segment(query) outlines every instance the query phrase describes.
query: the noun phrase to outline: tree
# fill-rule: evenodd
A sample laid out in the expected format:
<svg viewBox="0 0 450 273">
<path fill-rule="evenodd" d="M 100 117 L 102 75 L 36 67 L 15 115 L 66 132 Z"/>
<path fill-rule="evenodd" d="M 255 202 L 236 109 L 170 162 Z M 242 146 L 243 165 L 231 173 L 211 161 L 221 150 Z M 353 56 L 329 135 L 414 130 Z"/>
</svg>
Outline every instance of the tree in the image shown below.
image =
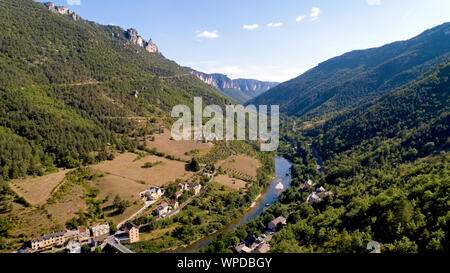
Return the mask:
<svg viewBox="0 0 450 273">
<path fill-rule="evenodd" d="M 91 249 L 88 244 L 84 244 L 83 246 L 82 244 L 81 251 L 83 253 L 91 253 Z"/>
<path fill-rule="evenodd" d="M 199 162 L 197 158 L 193 158 L 191 161 L 190 166 L 191 170 L 195 172 L 200 171 L 201 167 Z"/>
<path fill-rule="evenodd" d="M 112 235 L 116 233 L 117 231 L 117 227 L 113 222 L 109 222 L 110 230 L 110 234 Z"/>
<path fill-rule="evenodd" d="M 113 204 L 114 208 L 118 208 L 120 204 L 122 199 L 121 198 L 119 195 L 116 195 L 114 199 Z"/>
</svg>

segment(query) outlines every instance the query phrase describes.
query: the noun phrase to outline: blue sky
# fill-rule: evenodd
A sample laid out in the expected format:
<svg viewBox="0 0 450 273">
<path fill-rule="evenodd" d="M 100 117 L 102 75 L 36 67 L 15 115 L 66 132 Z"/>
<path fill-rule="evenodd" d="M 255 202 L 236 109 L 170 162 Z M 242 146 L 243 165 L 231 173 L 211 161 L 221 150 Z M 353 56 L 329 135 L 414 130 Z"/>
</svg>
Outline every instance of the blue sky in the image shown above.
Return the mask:
<svg viewBox="0 0 450 273">
<path fill-rule="evenodd" d="M 271 81 L 283 81 L 296 77 L 305 71 L 330 58 L 352 50 L 374 47 L 395 41 L 408 39 L 434 26 L 450 21 L 450 1 L 444 0 L 261 0 L 54 0 L 55 4 L 67 6 L 84 18 L 104 24 L 112 24 L 127 28 L 135 27 L 146 40 L 152 38 L 166 57 L 186 66 L 208 73 L 218 72 L 226 74 L 232 78 L 252 78 Z"/>
</svg>

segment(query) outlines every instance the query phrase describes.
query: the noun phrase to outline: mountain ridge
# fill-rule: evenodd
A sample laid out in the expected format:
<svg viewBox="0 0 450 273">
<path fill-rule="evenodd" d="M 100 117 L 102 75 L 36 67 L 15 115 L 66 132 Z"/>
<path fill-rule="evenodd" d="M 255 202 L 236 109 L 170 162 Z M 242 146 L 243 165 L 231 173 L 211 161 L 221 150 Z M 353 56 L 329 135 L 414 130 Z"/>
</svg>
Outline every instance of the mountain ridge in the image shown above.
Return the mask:
<svg viewBox="0 0 450 273">
<path fill-rule="evenodd" d="M 224 74 L 216 73 L 209 74 L 195 70 L 189 67 L 183 67 L 187 70 L 192 74 L 196 76 L 204 82 L 225 94 L 240 103 L 243 103 L 265 92 L 271 88 L 279 84 L 280 83 L 274 82 L 270 82 L 262 81 L 251 79 L 235 79 L 233 80 Z"/>
<path fill-rule="evenodd" d="M 315 118 L 320 119 L 332 116 L 347 107 L 353 108 L 378 97 L 393 89 L 413 80 L 435 65 L 444 61 L 450 56 L 450 23 L 445 23 L 425 31 L 412 39 L 399 41 L 375 48 L 351 51 L 323 62 L 298 77 L 281 84 L 248 102 L 250 104 L 279 104 L 281 112 L 286 114 L 310 119 Z"/>
</svg>

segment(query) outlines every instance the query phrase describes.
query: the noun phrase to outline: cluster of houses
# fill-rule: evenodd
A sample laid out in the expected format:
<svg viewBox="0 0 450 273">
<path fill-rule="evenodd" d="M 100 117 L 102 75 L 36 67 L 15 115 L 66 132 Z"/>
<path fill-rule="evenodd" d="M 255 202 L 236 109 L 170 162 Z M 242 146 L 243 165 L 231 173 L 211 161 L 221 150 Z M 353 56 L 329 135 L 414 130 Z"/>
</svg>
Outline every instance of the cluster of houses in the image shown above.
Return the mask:
<svg viewBox="0 0 450 273">
<path fill-rule="evenodd" d="M 325 197 L 334 195 L 333 194 L 333 193 L 329 191 L 326 191 L 325 188 L 314 183 L 310 180 L 309 180 L 303 184 L 302 190 L 306 192 L 311 192 L 307 199 L 307 203 L 311 205 L 317 204 L 323 201 Z"/>
<path fill-rule="evenodd" d="M 173 200 L 168 203 L 166 202 L 163 203 L 155 209 L 154 214 L 156 216 L 160 218 L 163 218 L 167 216 L 171 211 L 176 210 L 179 206 L 179 205 L 178 201 Z"/>
<path fill-rule="evenodd" d="M 233 248 L 233 251 L 237 253 L 266 253 L 270 251 L 270 246 L 269 242 L 271 241 L 273 234 L 279 230 L 281 226 L 286 225 L 287 221 L 285 217 L 281 216 L 274 219 L 268 223 L 268 229 L 267 233 L 259 237 L 253 235 L 249 235 L 245 238 L 244 242 Z"/>
<path fill-rule="evenodd" d="M 67 230 L 63 232 L 54 233 L 45 235 L 35 238 L 30 241 L 31 245 L 31 250 L 35 252 L 37 251 L 41 251 L 50 249 L 54 247 L 62 247 L 66 242 L 71 241 L 78 242 L 78 244 L 72 243 L 71 246 L 75 249 L 79 243 L 80 244 L 99 242 L 101 237 L 108 236 L 110 231 L 109 224 L 98 224 L 91 227 L 91 230 L 84 226 L 80 226 L 77 230 Z"/>
<path fill-rule="evenodd" d="M 164 193 L 162 189 L 158 187 L 152 187 L 142 192 L 140 192 L 140 197 L 145 201 L 155 201 L 162 197 Z"/>
<path fill-rule="evenodd" d="M 81 246 L 86 244 L 89 245 L 92 250 L 98 247 L 104 248 L 107 244 L 107 239 L 110 237 L 117 237 L 120 243 L 133 243 L 139 241 L 139 231 L 138 227 L 131 223 L 127 223 L 125 226 L 125 230 L 116 234 L 117 235 L 110 236 L 110 226 L 106 223 L 93 225 L 90 230 L 86 226 L 81 226 L 76 230 L 67 230 L 63 232 L 54 233 L 34 238 L 30 241 L 31 249 L 27 247 L 22 249 L 22 252 L 26 253 L 33 252 L 40 252 L 50 250 L 54 248 L 66 248 L 72 253 L 81 253 Z"/>
<path fill-rule="evenodd" d="M 155 209 L 154 214 L 156 216 L 160 218 L 164 218 L 165 217 L 171 212 L 174 210 L 178 209 L 179 205 L 179 202 L 177 201 L 185 191 L 189 191 L 193 189 L 194 195 L 198 195 L 203 187 L 198 183 L 183 183 L 175 182 L 174 184 L 177 188 L 177 190 L 172 197 L 175 199 L 169 202 L 165 202 L 163 203 Z"/>
<path fill-rule="evenodd" d="M 173 198 L 175 199 L 179 199 L 184 192 L 187 191 L 193 190 L 194 191 L 194 195 L 198 195 L 200 192 L 202 188 L 202 186 L 198 183 L 192 183 L 186 184 L 188 183 L 183 183 L 175 182 L 174 184 L 178 189 L 174 194 Z"/>
</svg>

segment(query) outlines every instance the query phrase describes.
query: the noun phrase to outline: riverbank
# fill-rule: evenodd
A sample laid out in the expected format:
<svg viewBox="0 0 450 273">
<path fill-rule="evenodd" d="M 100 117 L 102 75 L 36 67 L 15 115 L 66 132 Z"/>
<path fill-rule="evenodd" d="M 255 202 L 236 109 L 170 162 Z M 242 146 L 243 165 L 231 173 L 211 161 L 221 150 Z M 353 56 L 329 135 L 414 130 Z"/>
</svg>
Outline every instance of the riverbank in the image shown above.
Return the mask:
<svg viewBox="0 0 450 273">
<path fill-rule="evenodd" d="M 266 209 L 273 205 L 277 201 L 280 194 L 290 186 L 291 177 L 286 175 L 286 173 L 290 173 L 290 168 L 292 165 L 288 160 L 282 157 L 276 156 L 275 159 L 275 176 L 270 184 L 263 192 L 259 194 L 255 200 L 255 205 L 248 208 L 242 215 L 243 216 L 237 218 L 221 229 L 205 237 L 190 244 L 186 247 L 181 247 L 168 252 L 177 253 L 191 253 L 208 246 L 220 234 L 228 232 L 240 225 L 251 221 L 257 217 Z M 276 187 L 279 182 L 280 178 L 285 189 L 279 191 Z"/>
</svg>

